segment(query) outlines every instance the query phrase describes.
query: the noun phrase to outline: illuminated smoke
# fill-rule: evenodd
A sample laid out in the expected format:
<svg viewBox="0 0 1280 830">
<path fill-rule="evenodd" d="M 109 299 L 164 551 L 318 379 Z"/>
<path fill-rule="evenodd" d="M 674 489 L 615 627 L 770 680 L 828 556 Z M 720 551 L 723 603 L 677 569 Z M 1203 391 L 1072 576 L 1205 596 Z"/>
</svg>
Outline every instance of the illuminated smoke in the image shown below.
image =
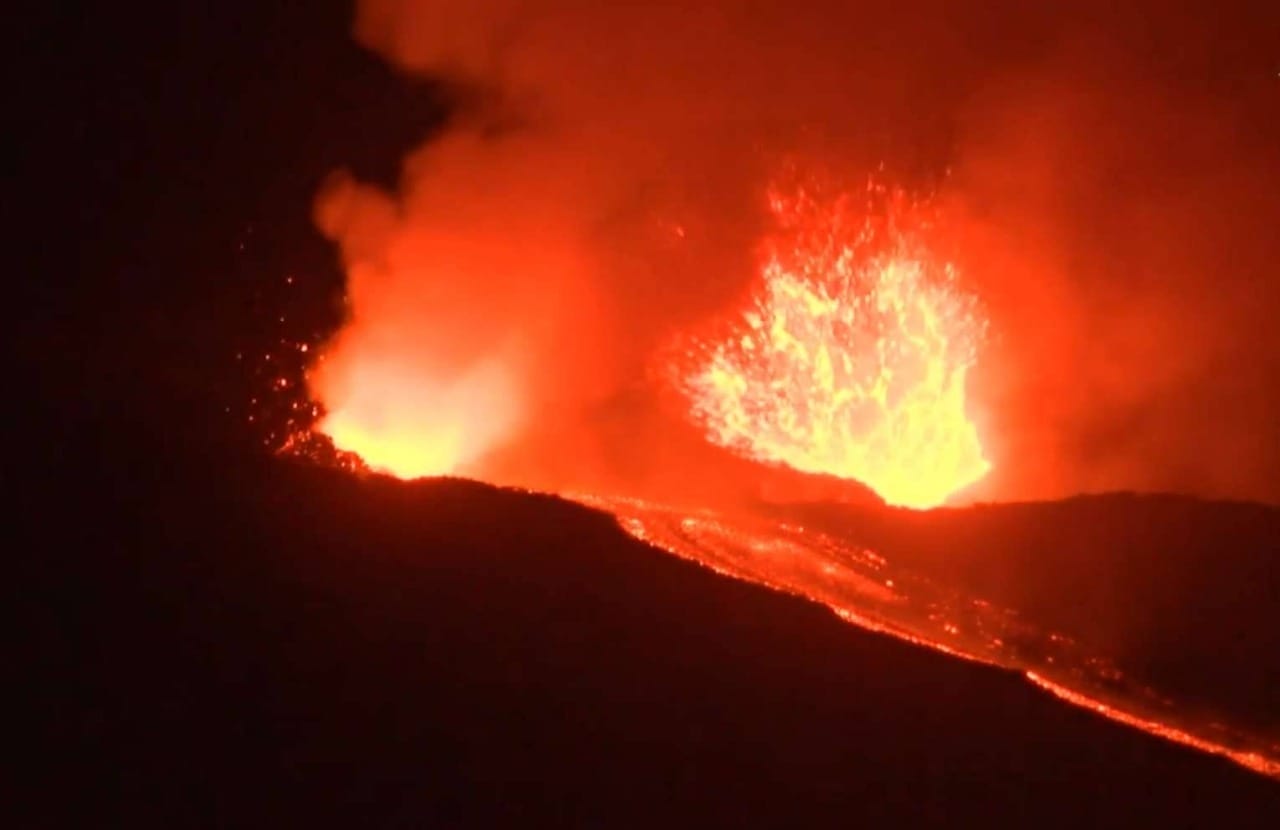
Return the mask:
<svg viewBox="0 0 1280 830">
<path fill-rule="evenodd" d="M 1271 438 L 1280 419 L 1280 330 L 1269 321 L 1278 296 L 1279 137 L 1273 44 L 1262 25 L 1177 3 L 1157 17 L 1099 2 L 1049 8 L 1027 3 L 995 12 L 983 3 L 705 2 L 602 3 L 586 0 L 359 0 L 354 36 L 403 70 L 445 84 L 457 105 L 448 127 L 407 158 L 400 181 L 387 190 L 339 176 L 319 195 L 318 224 L 340 247 L 348 277 L 347 323 L 312 366 L 310 392 L 329 414 L 321 427 L 378 466 L 410 472 L 449 471 L 558 489 L 616 476 L 680 475 L 667 422 L 640 412 L 652 404 L 635 391 L 659 346 L 709 320 L 732 316 L 759 275 L 754 255 L 771 219 L 759 198 L 785 157 L 854 175 L 886 161 L 892 184 L 933 190 L 948 213 L 946 250 L 991 321 L 989 341 L 965 378 L 965 407 L 977 422 L 990 472 L 962 495 L 987 499 L 1055 497 L 1090 489 L 1159 489 L 1280 500 L 1280 443 Z"/>
<path fill-rule="evenodd" d="M 535 411 L 554 411 L 556 398 L 572 403 L 591 380 L 591 357 L 573 353 L 591 339 L 598 317 L 584 262 L 586 247 L 575 224 L 559 210 L 555 183 L 504 180 L 513 158 L 469 136 L 430 145 L 410 162 L 400 193 L 392 195 L 341 176 L 330 183 L 318 202 L 317 216 L 322 230 L 340 242 L 347 270 L 348 323 L 324 351 L 311 376 L 312 387 L 328 411 L 318 425 L 340 449 L 357 453 L 373 468 L 406 477 L 474 472 L 486 455 L 517 435 Z M 573 371 L 557 376 L 550 368 L 570 365 Z"/>
</svg>

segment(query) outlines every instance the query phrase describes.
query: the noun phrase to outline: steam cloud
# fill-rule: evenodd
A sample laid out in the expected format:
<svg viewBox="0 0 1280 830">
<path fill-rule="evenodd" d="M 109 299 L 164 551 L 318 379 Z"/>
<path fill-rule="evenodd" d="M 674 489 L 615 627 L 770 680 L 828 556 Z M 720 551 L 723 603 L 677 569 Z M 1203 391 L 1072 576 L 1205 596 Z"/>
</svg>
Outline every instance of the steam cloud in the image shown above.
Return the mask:
<svg viewBox="0 0 1280 830">
<path fill-rule="evenodd" d="M 317 199 L 317 223 L 341 248 L 348 272 L 350 323 L 331 346 L 315 387 L 331 408 L 353 398 L 358 382 L 410 387 L 397 410 L 375 413 L 403 431 L 440 420 L 442 407 L 491 424 L 462 455 L 495 477 L 556 487 L 589 483 L 603 476 L 660 477 L 688 444 L 662 416 L 638 415 L 647 368 L 667 337 L 737 303 L 753 273 L 765 185 L 785 158 L 859 176 L 882 162 L 906 186 L 940 183 L 958 258 L 990 310 L 993 336 L 970 383 L 974 406 L 995 470 L 971 495 L 993 499 L 1047 497 L 1099 489 L 1159 489 L 1280 500 L 1280 389 L 1280 329 L 1269 320 L 1280 304 L 1278 92 L 1259 50 L 1275 41 L 1262 22 L 1160 6 L 1160 16 L 1074 7 L 1071 12 L 978 3 L 710 2 L 599 3 L 592 0 L 360 0 L 355 37 L 408 72 L 445 80 L 461 101 L 449 129 L 410 156 L 394 194 L 336 175 Z M 352 373 L 355 363 L 384 367 L 384 374 Z"/>
</svg>

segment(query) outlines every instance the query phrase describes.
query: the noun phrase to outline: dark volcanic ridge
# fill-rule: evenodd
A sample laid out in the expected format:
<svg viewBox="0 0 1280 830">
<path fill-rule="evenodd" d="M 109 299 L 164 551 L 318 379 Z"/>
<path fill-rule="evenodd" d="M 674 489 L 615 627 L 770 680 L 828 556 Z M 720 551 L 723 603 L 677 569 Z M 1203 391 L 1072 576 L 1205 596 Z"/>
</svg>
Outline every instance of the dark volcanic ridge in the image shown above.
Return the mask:
<svg viewBox="0 0 1280 830">
<path fill-rule="evenodd" d="M 1063 705 L 1008 672 L 969 664 L 847 625 L 817 605 L 715 574 L 634 542 L 608 516 L 553 498 L 459 481 L 402 482 L 219 453 L 162 453 L 150 437 L 147 446 L 113 443 L 67 454 L 81 466 L 52 493 L 34 483 L 24 498 L 36 580 L 19 609 L 32 660 L 28 678 L 38 739 L 28 757 L 37 823 L 164 823 L 188 826 L 316 821 L 367 826 L 488 823 L 647 824 L 663 819 L 748 823 L 862 819 L 911 823 L 1000 819 L 1125 824 L 1142 819 L 1261 826 L 1280 808 L 1276 782 Z"/>
</svg>

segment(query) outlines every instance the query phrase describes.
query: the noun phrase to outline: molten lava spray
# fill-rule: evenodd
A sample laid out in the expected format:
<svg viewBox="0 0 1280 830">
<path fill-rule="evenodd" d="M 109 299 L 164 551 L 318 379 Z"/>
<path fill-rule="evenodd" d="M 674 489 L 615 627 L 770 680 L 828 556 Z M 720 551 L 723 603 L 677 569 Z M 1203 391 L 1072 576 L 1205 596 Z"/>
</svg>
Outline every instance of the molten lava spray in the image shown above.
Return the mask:
<svg viewBox="0 0 1280 830">
<path fill-rule="evenodd" d="M 708 439 L 763 461 L 782 463 L 802 471 L 855 479 L 868 485 L 890 504 L 922 508 L 941 505 L 952 493 L 979 478 L 990 468 L 965 405 L 965 382 L 985 327 L 976 298 L 961 291 L 953 265 L 935 259 L 923 238 L 928 229 L 929 206 L 910 201 L 904 194 L 870 181 L 865 194 L 843 194 L 827 201 L 806 192 L 772 194 L 769 204 L 779 227 L 767 241 L 761 281 L 737 326 L 717 340 L 694 346 L 694 368 L 681 381 L 696 419 L 704 425 Z"/>
</svg>

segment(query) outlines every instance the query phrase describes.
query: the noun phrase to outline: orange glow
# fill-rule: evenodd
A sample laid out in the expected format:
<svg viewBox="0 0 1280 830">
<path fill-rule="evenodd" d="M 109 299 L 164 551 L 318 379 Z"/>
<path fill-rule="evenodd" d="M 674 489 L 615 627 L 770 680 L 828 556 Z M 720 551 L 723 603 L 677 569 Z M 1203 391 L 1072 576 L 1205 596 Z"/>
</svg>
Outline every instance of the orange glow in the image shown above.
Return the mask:
<svg viewBox="0 0 1280 830">
<path fill-rule="evenodd" d="M 456 135 L 428 145 L 406 161 L 398 187 L 389 191 L 343 174 L 333 176 L 316 198 L 316 223 L 336 243 L 346 275 L 345 320 L 333 338 L 314 350 L 306 383 L 320 411 L 315 428 L 341 450 L 357 455 L 368 467 L 404 478 L 452 474 L 493 479 L 485 465 L 551 417 L 578 404 L 598 379 L 603 360 L 596 333 L 606 315 L 598 310 L 589 257 L 555 180 L 521 178 L 511 170 L 519 159 L 473 136 Z"/>
<path fill-rule="evenodd" d="M 516 427 L 514 383 L 503 366 L 493 363 L 481 363 L 461 373 L 444 374 L 436 381 L 431 373 L 413 363 L 380 362 L 372 355 L 341 341 L 324 368 L 313 380 L 329 410 L 315 428 L 330 437 L 337 449 L 356 454 L 369 468 L 404 478 L 462 473 Z"/>
<path fill-rule="evenodd" d="M 966 408 L 965 383 L 987 325 L 975 298 L 960 289 L 954 266 L 937 259 L 924 242 L 932 220 L 928 206 L 871 182 L 865 193 L 825 199 L 801 188 L 793 194 L 772 193 L 769 201 L 777 231 L 767 240 L 759 284 L 736 325 L 722 336 L 692 349 L 693 368 L 679 379 L 695 420 L 703 426 L 709 440 L 758 460 L 781 463 L 802 471 L 855 479 L 869 486 L 890 504 L 919 508 L 937 506 L 990 469 Z"/>
</svg>

